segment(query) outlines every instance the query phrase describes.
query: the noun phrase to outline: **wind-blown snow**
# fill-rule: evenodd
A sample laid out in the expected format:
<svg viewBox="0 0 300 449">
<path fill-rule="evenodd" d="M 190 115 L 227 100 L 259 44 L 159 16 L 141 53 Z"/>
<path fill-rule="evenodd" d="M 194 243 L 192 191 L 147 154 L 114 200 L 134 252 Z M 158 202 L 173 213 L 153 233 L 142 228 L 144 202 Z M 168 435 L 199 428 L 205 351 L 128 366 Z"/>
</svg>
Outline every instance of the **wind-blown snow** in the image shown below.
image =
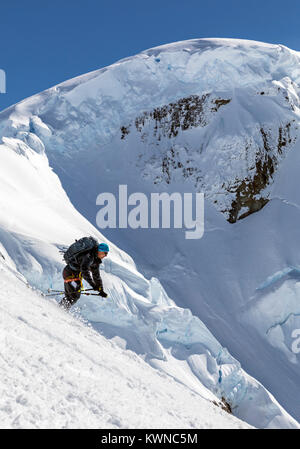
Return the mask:
<svg viewBox="0 0 300 449">
<path fill-rule="evenodd" d="M 299 387 L 299 357 L 290 351 L 288 336 L 295 321 L 285 329 L 285 340 L 273 332 L 287 322 L 289 314 L 298 315 L 297 288 L 293 287 L 293 296 L 286 304 L 279 289 L 276 298 L 256 290 L 275 274 L 300 265 L 295 243 L 300 242 L 297 189 L 298 146 L 299 90 L 300 75 L 299 54 L 284 47 L 248 41 L 201 39 L 151 49 L 106 68 L 63 83 L 4 111 L 0 117 L 0 132 L 3 142 L 0 148 L 1 191 L 5 193 L 1 200 L 0 240 L 16 268 L 37 288 L 61 287 L 61 262 L 58 249 L 80 236 L 90 234 L 107 241 L 87 220 L 94 222 L 97 210 L 95 200 L 100 192 L 117 193 L 118 184 L 128 184 L 128 192 L 194 191 L 196 177 L 183 179 L 181 172 L 170 165 L 171 182 L 161 179 L 158 184 L 152 184 L 161 169 L 159 163 L 168 150 L 168 140 L 163 138 L 159 147 L 152 134 L 154 125 L 147 118 L 143 136 L 135 126 L 135 120 L 143 113 L 192 95 L 210 94 L 213 102 L 224 101 L 218 110 L 204 109 L 204 120 L 209 126 L 190 129 L 172 139 L 180 161 L 190 158 L 202 177 L 198 188 L 205 187 L 208 200 L 205 206 L 205 233 L 203 239 L 191 242 L 184 240 L 184 230 L 104 230 L 105 236 L 127 251 L 134 259 L 112 244 L 112 252 L 104 265 L 103 280 L 109 292 L 109 301 L 82 297 L 78 305 L 81 314 L 102 334 L 141 355 L 153 366 L 201 394 L 204 388 L 220 398 L 224 395 L 237 416 L 258 427 L 288 427 L 297 425 L 264 388 L 241 368 L 238 359 L 250 374 L 258 378 L 295 417 L 300 417 L 297 395 Z M 243 180 L 255 161 L 255 151 L 262 143 L 261 122 L 273 133 L 290 123 L 290 142 L 286 143 L 287 155 L 279 152 L 277 178 L 264 190 L 270 201 L 260 212 L 230 225 L 218 211 L 231 203 L 232 195 L 222 186 L 236 177 Z M 121 138 L 121 126 L 129 130 L 125 138 Z M 245 141 L 251 150 L 245 159 Z M 146 279 L 136 268 L 135 263 L 150 279 Z M 48 158 L 59 179 L 49 167 Z"/>
</svg>

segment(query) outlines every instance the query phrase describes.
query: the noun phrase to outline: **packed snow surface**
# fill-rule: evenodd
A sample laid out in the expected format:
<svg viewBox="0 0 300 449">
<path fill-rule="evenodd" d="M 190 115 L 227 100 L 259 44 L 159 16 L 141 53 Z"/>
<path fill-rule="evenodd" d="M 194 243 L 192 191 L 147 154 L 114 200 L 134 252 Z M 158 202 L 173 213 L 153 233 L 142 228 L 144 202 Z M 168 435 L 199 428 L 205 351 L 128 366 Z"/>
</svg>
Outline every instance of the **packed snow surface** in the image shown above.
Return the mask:
<svg viewBox="0 0 300 449">
<path fill-rule="evenodd" d="M 251 427 L 213 404 L 207 391 L 203 388 L 203 394 L 197 392 L 160 371 L 152 368 L 132 351 L 122 349 L 113 340 L 109 341 L 82 321 L 58 308 L 55 301 L 46 301 L 38 294 L 28 287 L 23 279 L 18 279 L 13 271 L 0 262 L 1 284 L 0 303 L 1 341 L 1 403 L 0 410 L 1 428 L 23 429 L 28 428 L 108 428 L 112 429 L 137 428 L 187 428 L 191 429 L 224 428 L 247 428 Z"/>
</svg>

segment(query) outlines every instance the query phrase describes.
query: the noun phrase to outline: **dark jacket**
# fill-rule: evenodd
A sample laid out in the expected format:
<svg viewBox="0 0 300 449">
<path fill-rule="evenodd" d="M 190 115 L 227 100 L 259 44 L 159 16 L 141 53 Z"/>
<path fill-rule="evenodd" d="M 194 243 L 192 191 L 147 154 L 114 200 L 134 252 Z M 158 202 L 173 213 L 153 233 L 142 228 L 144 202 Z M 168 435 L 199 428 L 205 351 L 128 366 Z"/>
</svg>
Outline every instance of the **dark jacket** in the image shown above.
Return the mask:
<svg viewBox="0 0 300 449">
<path fill-rule="evenodd" d="M 102 262 L 97 256 L 97 250 L 92 250 L 77 256 L 77 262 L 72 262 L 72 264 L 68 264 L 74 273 L 79 273 L 81 272 L 83 279 L 87 281 L 91 286 L 97 289 L 100 287 L 103 289 L 102 279 L 100 275 L 99 266 Z"/>
</svg>

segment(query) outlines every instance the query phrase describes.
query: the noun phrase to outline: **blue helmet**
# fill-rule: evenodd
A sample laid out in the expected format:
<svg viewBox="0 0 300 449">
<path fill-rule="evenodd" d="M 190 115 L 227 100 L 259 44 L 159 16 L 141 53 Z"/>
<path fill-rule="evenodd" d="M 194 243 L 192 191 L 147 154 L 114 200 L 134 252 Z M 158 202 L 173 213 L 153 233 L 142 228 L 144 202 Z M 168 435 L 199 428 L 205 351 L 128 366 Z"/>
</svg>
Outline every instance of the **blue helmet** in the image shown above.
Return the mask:
<svg viewBox="0 0 300 449">
<path fill-rule="evenodd" d="M 103 252 L 109 252 L 109 248 L 107 244 L 105 243 L 100 243 L 98 246 L 98 251 Z"/>
</svg>

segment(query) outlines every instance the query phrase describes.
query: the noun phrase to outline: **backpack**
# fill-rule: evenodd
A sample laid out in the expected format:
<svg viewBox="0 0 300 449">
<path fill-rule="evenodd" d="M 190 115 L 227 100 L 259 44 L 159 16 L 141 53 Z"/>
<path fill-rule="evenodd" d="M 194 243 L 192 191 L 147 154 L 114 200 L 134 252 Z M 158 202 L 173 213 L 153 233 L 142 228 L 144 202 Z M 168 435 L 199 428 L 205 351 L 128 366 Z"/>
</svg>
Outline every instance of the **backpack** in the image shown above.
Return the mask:
<svg viewBox="0 0 300 449">
<path fill-rule="evenodd" d="M 69 264 L 76 263 L 77 261 L 77 256 L 89 251 L 98 246 L 98 243 L 96 239 L 92 237 L 84 237 L 78 240 L 77 240 L 63 253 L 63 257 L 66 263 Z"/>
</svg>

